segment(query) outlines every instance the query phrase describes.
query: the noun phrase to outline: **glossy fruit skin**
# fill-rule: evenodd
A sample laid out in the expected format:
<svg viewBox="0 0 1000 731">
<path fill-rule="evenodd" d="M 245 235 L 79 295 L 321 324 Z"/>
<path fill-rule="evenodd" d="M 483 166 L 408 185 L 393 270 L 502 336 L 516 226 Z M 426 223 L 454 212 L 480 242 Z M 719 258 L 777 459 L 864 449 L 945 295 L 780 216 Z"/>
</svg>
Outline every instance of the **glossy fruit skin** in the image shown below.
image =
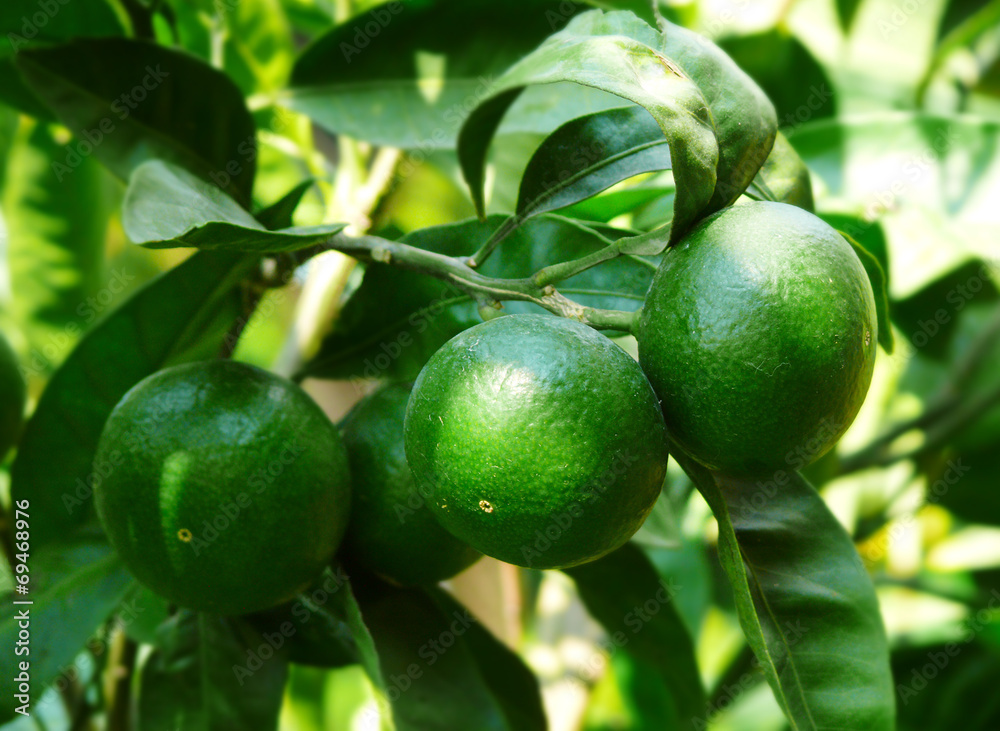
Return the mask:
<svg viewBox="0 0 1000 731">
<path fill-rule="evenodd" d="M 23 424 L 23 418 L 27 394 L 25 381 L 21 373 L 16 355 L 5 337 L 0 333 L 0 460 L 4 457 L 19 438 Z"/>
<path fill-rule="evenodd" d="M 412 384 L 389 384 L 367 396 L 353 408 L 341 425 L 343 439 L 348 452 L 353 483 L 351 515 L 343 551 L 364 567 L 400 586 L 432 584 L 452 577 L 481 558 L 481 554 L 452 535 L 437 522 L 418 491 L 406 459 L 403 441 L 404 420 Z"/>
<path fill-rule="evenodd" d="M 295 384 L 253 366 L 222 360 L 181 365 L 155 373 L 132 388 L 114 408 L 101 434 L 96 463 L 116 465 L 114 470 L 95 490 L 96 509 L 112 546 L 138 581 L 177 605 L 218 614 L 243 614 L 271 607 L 292 597 L 325 569 L 341 541 L 349 513 L 350 490 L 347 454 L 336 428 L 311 398 Z"/>
<path fill-rule="evenodd" d="M 636 362 L 609 339 L 580 323 L 546 315 L 511 315 L 485 322 L 456 335 L 429 360 L 415 383 L 405 418 L 406 456 L 422 493 L 432 496 L 429 504 L 443 527 L 478 550 L 506 562 L 533 568 L 567 567 L 591 561 L 621 546 L 641 526 L 660 492 L 666 468 L 665 429 L 655 394 Z"/>
<path fill-rule="evenodd" d="M 874 296 L 863 266 L 846 240 L 819 218 L 799 208 L 781 203 L 756 202 L 728 208 L 708 218 L 666 253 L 649 289 L 638 329 L 639 361 L 661 399 L 670 437 L 701 464 L 732 476 L 753 477 L 806 467 L 831 448 L 851 424 L 863 402 L 872 377 L 877 337 Z"/>
</svg>

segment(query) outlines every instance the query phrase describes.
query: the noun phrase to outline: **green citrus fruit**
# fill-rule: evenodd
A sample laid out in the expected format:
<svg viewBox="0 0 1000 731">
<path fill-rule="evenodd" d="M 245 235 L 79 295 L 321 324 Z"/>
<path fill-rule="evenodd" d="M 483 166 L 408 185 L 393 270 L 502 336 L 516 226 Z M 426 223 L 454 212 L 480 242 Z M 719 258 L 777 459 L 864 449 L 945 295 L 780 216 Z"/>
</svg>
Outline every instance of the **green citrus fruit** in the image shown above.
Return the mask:
<svg viewBox="0 0 1000 731">
<path fill-rule="evenodd" d="M 161 371 L 135 385 L 114 408 L 102 432 L 95 462 L 115 467 L 95 490 L 96 509 L 110 541 L 129 570 L 142 584 L 178 605 L 220 614 L 240 614 L 267 608 L 292 597 L 324 570 L 345 532 L 350 507 L 349 471 L 346 451 L 336 428 L 310 397 L 295 384 L 257 368 L 228 360 L 181 365 Z"/>
<path fill-rule="evenodd" d="M 638 364 L 608 338 L 577 322 L 545 315 L 512 315 L 484 322 L 457 335 L 432 356 L 415 383 L 405 418 L 405 451 L 415 478 L 440 523 L 456 536 L 483 553 L 513 564 L 538 568 L 568 567 L 593 560 L 621 546 L 642 524 L 660 492 L 666 468 L 665 429 L 657 398 Z"/>
<path fill-rule="evenodd" d="M 709 468 L 736 476 L 757 476 L 776 470 L 802 468 L 829 450 L 848 428 L 861 406 L 872 377 L 877 335 L 876 314 L 872 289 L 862 264 L 847 241 L 821 219 L 799 208 L 781 203 L 759 202 L 727 208 L 705 220 L 665 255 L 648 292 L 638 331 L 639 360 L 661 400 L 670 436 L 690 455 Z"/>
<path fill-rule="evenodd" d="M 0 333 L 0 460 L 4 457 L 12 446 L 17 442 L 21 430 L 26 399 L 26 386 L 19 367 L 17 357 L 5 337 Z"/>
<path fill-rule="evenodd" d="M 406 460 L 403 439 L 404 418 L 411 390 L 411 384 L 395 384 L 384 387 L 365 398 L 351 411 L 342 425 L 342 433 L 348 453 L 353 484 L 351 515 L 344 547 L 351 557 L 370 570 L 400 585 L 432 584 L 455 575 L 475 562 L 482 555 L 457 539 L 438 524 L 417 489 Z"/>
</svg>

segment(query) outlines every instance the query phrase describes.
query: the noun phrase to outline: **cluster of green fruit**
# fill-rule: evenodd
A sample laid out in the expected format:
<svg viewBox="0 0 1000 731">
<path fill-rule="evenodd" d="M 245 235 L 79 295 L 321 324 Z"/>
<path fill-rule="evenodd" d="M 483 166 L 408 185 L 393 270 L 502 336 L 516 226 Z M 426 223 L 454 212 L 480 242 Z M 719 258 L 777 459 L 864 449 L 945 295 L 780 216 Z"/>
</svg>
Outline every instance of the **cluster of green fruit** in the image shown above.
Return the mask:
<svg viewBox="0 0 1000 731">
<path fill-rule="evenodd" d="M 399 584 L 437 583 L 470 566 L 482 553 L 533 569 L 567 567 L 596 559 L 621 546 L 639 529 L 661 492 L 670 448 L 680 449 L 712 470 L 750 478 L 780 469 L 799 445 L 823 435 L 817 458 L 841 436 L 860 408 L 872 374 L 876 334 L 874 299 L 864 269 L 845 239 L 806 211 L 780 204 L 752 203 L 727 209 L 707 219 L 664 255 L 637 322 L 638 363 L 610 339 L 581 323 L 548 315 L 514 315 L 490 320 L 456 335 L 429 360 L 414 384 L 387 385 L 360 402 L 337 428 L 299 386 L 259 369 L 228 361 L 187 364 L 158 372 L 136 385 L 114 409 L 102 434 L 96 460 L 119 464 L 95 492 L 96 509 L 113 546 L 139 581 L 176 604 L 223 614 L 261 610 L 293 597 L 337 555 Z"/>
</svg>

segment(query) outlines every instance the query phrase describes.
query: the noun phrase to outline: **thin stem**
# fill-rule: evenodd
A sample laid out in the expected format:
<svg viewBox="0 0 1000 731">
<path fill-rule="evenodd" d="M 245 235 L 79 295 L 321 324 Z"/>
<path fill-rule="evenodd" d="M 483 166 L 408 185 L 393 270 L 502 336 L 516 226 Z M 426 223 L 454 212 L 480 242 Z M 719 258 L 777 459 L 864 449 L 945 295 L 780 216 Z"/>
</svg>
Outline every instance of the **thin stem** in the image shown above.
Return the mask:
<svg viewBox="0 0 1000 731">
<path fill-rule="evenodd" d="M 655 255 L 661 253 L 667 247 L 665 242 L 669 237 L 670 225 L 649 232 L 621 238 L 614 241 L 601 236 L 608 243 L 605 247 L 581 258 L 548 266 L 536 272 L 532 279 L 535 284 L 542 287 L 566 280 L 591 268 L 623 255 Z"/>
<path fill-rule="evenodd" d="M 967 404 L 964 408 L 958 407 L 944 412 L 936 428 L 927 430 L 925 440 L 920 446 L 905 452 L 893 453 L 880 450 L 869 454 L 869 450 L 859 453 L 842 464 L 841 475 L 872 467 L 882 467 L 901 461 L 916 458 L 943 446 L 956 434 L 974 422 L 995 405 L 1000 404 L 1000 385 Z"/>
<path fill-rule="evenodd" d="M 130 688 L 138 650 L 137 644 L 129 637 L 123 629 L 117 629 L 110 651 L 111 657 L 107 671 L 106 698 L 107 714 L 106 731 L 127 731 L 131 728 L 130 717 L 131 703 Z"/>
<path fill-rule="evenodd" d="M 421 273 L 449 282 L 470 296 L 482 307 L 495 307 L 502 301 L 508 300 L 532 302 L 555 314 L 581 322 L 595 328 L 632 332 L 636 321 L 636 313 L 583 306 L 558 292 L 550 285 L 539 285 L 534 277 L 525 279 L 501 279 L 484 276 L 470 268 L 464 260 L 372 236 L 349 237 L 339 234 L 330 240 L 329 247 L 349 255 L 386 264 L 392 263 L 402 268 Z"/>
</svg>

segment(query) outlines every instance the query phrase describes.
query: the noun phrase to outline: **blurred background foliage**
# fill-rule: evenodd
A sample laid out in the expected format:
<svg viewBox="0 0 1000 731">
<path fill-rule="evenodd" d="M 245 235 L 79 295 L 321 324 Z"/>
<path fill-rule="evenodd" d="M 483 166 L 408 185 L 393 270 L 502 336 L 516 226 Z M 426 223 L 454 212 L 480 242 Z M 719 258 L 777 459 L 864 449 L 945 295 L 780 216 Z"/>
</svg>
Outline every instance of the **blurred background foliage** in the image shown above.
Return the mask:
<svg viewBox="0 0 1000 731">
<path fill-rule="evenodd" d="M 875 379 L 862 413 L 837 450 L 809 469 L 808 476 L 853 538 L 876 587 L 892 645 L 900 730 L 1000 729 L 1000 370 L 1000 3 L 995 0 L 706 0 L 660 4 L 663 16 L 715 39 L 767 91 L 777 107 L 781 129 L 811 169 L 817 211 L 872 251 L 887 270 L 895 349 L 879 355 Z M 413 24 L 388 25 L 365 54 L 345 60 L 337 43 L 359 43 L 350 33 L 330 39 L 331 28 L 378 4 L 361 0 L 166 0 L 150 15 L 139 0 L 108 1 L 105 33 L 148 35 L 165 45 L 179 45 L 230 75 L 247 98 L 259 132 L 253 199 L 262 208 L 308 177 L 316 179 L 294 216 L 299 225 L 339 219 L 390 238 L 474 215 L 453 151 L 453 137 L 470 93 L 551 31 L 520 26 L 515 3 L 464 4 L 491 21 L 462 25 L 461 9 L 444 25 L 435 2 L 409 3 Z M 6 266 L 0 269 L 0 324 L 23 358 L 34 399 L 85 331 L 144 283 L 182 261 L 184 254 L 129 246 L 120 223 L 123 183 L 91 156 L 71 157 L 80 142 L 19 89 L 9 68 L 0 70 L 0 244 Z M 572 582 L 561 572 L 534 572 L 484 561 L 448 586 L 538 673 L 553 730 L 649 729 L 659 699 L 650 669 L 632 654 L 600 652 L 603 629 L 586 614 Z M 716 527 L 707 506 L 673 464 L 660 526 L 643 547 L 658 570 L 677 584 L 677 606 L 696 643 L 713 729 L 732 731 L 780 730 L 787 725 L 746 645 L 715 553 Z M 297 271 L 289 287 L 268 292 L 240 341 L 236 357 L 286 374 L 318 352 L 338 306 L 356 289 L 361 273 L 332 252 Z M 608 98 L 576 89 L 551 102 L 549 92 L 527 93 L 504 123 L 491 152 L 488 211 L 510 212 L 526 162 L 548 132 L 571 117 L 610 106 Z M 285 730 L 369 728 L 373 691 L 357 665 L 328 669 L 293 665 L 280 717 Z M 640 175 L 562 213 L 644 231 L 669 218 L 673 179 L 666 173 Z M 366 384 L 309 380 L 306 385 L 336 418 L 365 390 Z M 106 661 L 107 644 L 95 643 L 78 658 L 80 689 L 92 687 Z M 75 35 L 69 9 L 45 30 L 53 42 Z M 40 716 L 48 728 L 69 728 L 62 704 L 49 703 Z M 344 71 L 336 102 L 309 92 L 314 84 L 336 83 Z M 651 19 L 646 2 L 602 0 L 597 6 L 632 9 Z M 410 64 L 418 85 L 395 83 L 388 70 Z M 431 115 L 416 94 L 447 96 Z M 129 627 L 140 638 L 156 624 L 145 619 Z M 430 37 L 431 51 L 414 49 L 419 34 Z M 12 578 L 4 566 L 0 588 L 8 591 Z M 390 174 L 372 183 L 381 164 Z"/>
</svg>

